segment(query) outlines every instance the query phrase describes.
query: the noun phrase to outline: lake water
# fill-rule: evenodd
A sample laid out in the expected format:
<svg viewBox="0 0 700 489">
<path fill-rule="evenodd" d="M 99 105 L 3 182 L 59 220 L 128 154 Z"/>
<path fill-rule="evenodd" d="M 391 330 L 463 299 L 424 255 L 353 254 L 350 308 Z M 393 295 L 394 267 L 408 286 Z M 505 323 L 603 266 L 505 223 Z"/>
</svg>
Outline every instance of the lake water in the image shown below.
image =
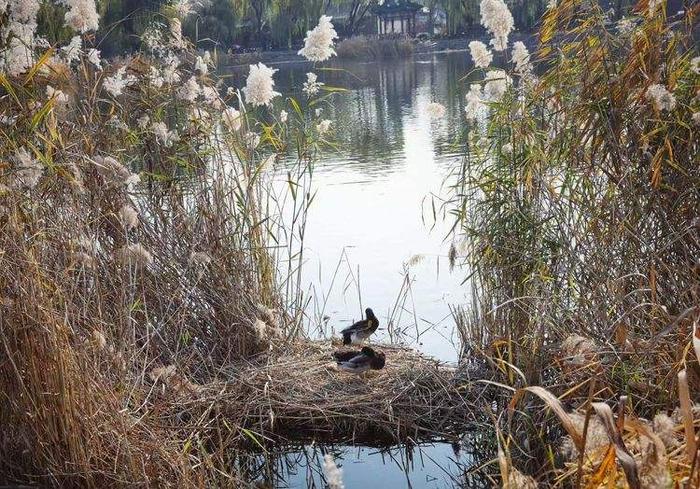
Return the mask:
<svg viewBox="0 0 700 489">
<path fill-rule="evenodd" d="M 395 488 L 424 488 L 434 489 L 460 487 L 485 487 L 482 480 L 478 480 L 464 472 L 472 458 L 464 452 L 455 453 L 450 444 L 439 443 L 420 446 L 409 449 L 402 447 L 379 448 L 367 447 L 329 447 L 316 445 L 303 447 L 249 460 L 245 468 L 249 476 L 269 487 L 282 488 L 325 488 L 324 463 L 324 454 L 331 454 L 336 464 L 342 471 L 344 485 L 347 489 L 384 487 L 388 489 Z"/>
<path fill-rule="evenodd" d="M 449 175 L 461 166 L 463 146 L 457 143 L 464 128 L 463 104 L 468 82 L 462 79 L 471 68 L 465 51 L 417 56 L 414 60 L 360 63 L 333 63 L 314 68 L 311 63 L 290 63 L 270 64 L 279 70 L 275 75 L 278 91 L 300 98 L 305 97 L 298 91 L 312 69 L 327 86 L 346 88 L 348 92 L 335 94 L 323 108 L 323 117 L 333 121 L 332 140 L 339 145 L 337 151 L 327 149 L 314 164 L 313 190 L 317 191 L 307 222 L 304 274 L 313 291 L 311 326 L 322 327 L 324 334 L 332 334 L 361 318 L 365 307 L 371 307 L 380 319 L 381 329 L 375 336 L 378 341 L 402 341 L 442 360 L 455 362 L 458 355 L 448 304 L 464 304 L 466 289 L 460 285 L 465 276 L 463 269 L 450 274 L 447 256 L 451 240 L 446 239 L 451 223 L 449 219 L 433 219 L 432 195 L 446 195 L 443 187 Z M 431 122 L 426 115 L 426 106 L 434 100 L 448 107 L 445 119 Z M 401 294 L 407 275 L 410 282 L 409 293 Z M 234 73 L 242 83 L 247 68 Z M 285 169 L 280 169 L 279 180 L 286 180 Z"/>
<path fill-rule="evenodd" d="M 456 362 L 459 353 L 449 306 L 467 302 L 463 268 L 450 272 L 448 261 L 450 218 L 443 218 L 436 199 L 438 218 L 434 220 L 433 196 L 444 196 L 450 175 L 461 167 L 463 148 L 458 142 L 465 128 L 463 106 L 469 82 L 463 78 L 471 68 L 466 51 L 418 55 L 412 60 L 359 63 L 334 62 L 315 68 L 309 63 L 269 63 L 280 71 L 275 75 L 278 91 L 301 98 L 291 87 L 301 87 L 309 70 L 318 73 L 320 82 L 349 90 L 335 95 L 323 107 L 323 117 L 333 120 L 333 138 L 339 149 L 325 151 L 314 165 L 313 188 L 317 193 L 308 216 L 303 276 L 313 296 L 309 326 L 310 335 L 330 335 L 361 318 L 364 307 L 372 307 L 379 318 L 381 330 L 372 338 L 381 342 L 401 342 L 446 362 Z M 455 457 L 450 444 L 440 443 L 417 447 L 411 464 L 394 462 L 403 459 L 370 448 L 339 447 L 347 488 L 379 486 L 424 488 L 451 487 L 469 457 Z M 323 487 L 318 478 L 319 465 L 311 463 L 316 449 L 310 447 L 289 452 L 277 463 L 292 470 L 275 470 L 279 477 L 275 487 Z M 431 102 L 440 102 L 448 109 L 445 119 L 430 122 L 425 107 Z M 233 86 L 242 86 L 248 69 L 230 69 Z M 285 179 L 284 167 L 277 176 L 282 183 Z"/>
</svg>

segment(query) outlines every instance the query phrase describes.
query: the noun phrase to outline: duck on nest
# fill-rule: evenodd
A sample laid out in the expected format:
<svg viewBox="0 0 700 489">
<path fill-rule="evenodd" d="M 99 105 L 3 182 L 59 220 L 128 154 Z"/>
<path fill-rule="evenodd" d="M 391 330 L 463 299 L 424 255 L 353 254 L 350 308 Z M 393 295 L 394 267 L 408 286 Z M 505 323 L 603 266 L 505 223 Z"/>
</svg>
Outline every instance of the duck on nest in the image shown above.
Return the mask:
<svg viewBox="0 0 700 489">
<path fill-rule="evenodd" d="M 360 343 L 371 336 L 377 329 L 379 325 L 379 321 L 374 314 L 371 308 L 367 308 L 365 312 L 366 314 L 366 319 L 361 320 L 342 330 L 341 333 L 343 337 L 343 344 L 346 345 Z"/>
<path fill-rule="evenodd" d="M 381 370 L 385 365 L 385 354 L 381 352 L 376 351 L 370 347 L 366 346 L 359 351 L 339 351 L 332 353 L 335 359 L 339 368 L 344 371 L 357 374 L 361 374 L 369 370 Z"/>
</svg>

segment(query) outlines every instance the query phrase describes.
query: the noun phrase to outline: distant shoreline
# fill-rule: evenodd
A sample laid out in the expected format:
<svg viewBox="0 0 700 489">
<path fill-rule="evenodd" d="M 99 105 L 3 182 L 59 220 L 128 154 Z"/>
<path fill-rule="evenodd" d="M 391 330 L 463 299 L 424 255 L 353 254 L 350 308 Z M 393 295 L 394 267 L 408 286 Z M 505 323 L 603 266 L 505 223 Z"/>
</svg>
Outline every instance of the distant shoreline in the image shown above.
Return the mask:
<svg viewBox="0 0 700 489">
<path fill-rule="evenodd" d="M 299 55 L 296 49 L 257 51 L 233 54 L 222 53 L 218 54 L 220 65 L 230 67 L 244 66 L 260 62 L 271 65 L 293 63 L 311 63 Z M 435 54 L 449 52 L 467 51 L 469 42 L 476 39 L 488 44 L 488 38 L 472 37 L 446 38 L 424 41 L 414 41 L 414 52 L 407 57 L 424 54 Z M 529 47 L 536 45 L 536 33 L 515 33 L 510 36 L 512 41 L 523 41 Z M 358 61 L 355 59 L 348 59 L 348 61 Z M 347 59 L 340 57 L 336 59 L 342 60 Z M 382 61 L 390 61 L 391 59 L 386 59 Z M 398 57 L 393 59 L 404 59 Z"/>
</svg>

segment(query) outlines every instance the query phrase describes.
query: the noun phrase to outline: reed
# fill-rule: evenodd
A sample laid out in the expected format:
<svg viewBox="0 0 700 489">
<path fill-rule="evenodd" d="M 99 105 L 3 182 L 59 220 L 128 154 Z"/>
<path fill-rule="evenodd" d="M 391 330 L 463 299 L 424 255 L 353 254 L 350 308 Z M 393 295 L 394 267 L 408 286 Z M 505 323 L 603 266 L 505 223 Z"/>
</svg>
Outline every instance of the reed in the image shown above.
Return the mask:
<svg viewBox="0 0 700 489">
<path fill-rule="evenodd" d="M 305 185 L 309 183 L 312 158 L 320 139 L 306 104 L 288 100 L 289 121 L 282 121 L 272 110 L 247 107 L 236 90 L 222 93 L 216 77 L 208 74 L 190 47 L 181 45 L 175 58 L 146 53 L 96 66 L 85 53 L 68 63 L 49 49 L 27 72 L 15 77 L 0 75 L 0 110 L 5 122 L 0 128 L 0 334 L 3 354 L 0 364 L 0 480 L 5 483 L 32 483 L 44 486 L 238 486 L 242 482 L 231 459 L 234 441 L 222 434 L 213 446 L 198 438 L 209 418 L 169 417 L 152 400 L 162 375 L 172 376 L 173 369 L 190 379 L 183 389 L 225 377 L 227 368 L 268 348 L 261 335 L 273 334 L 292 339 L 299 329 L 298 248 L 309 202 Z M 277 153 L 286 153 L 289 140 L 294 142 L 288 185 L 283 190 L 273 185 L 269 174 Z M 281 213 L 287 199 L 294 202 L 294 223 Z M 234 104 L 241 112 L 225 112 Z"/>
<path fill-rule="evenodd" d="M 386 354 L 387 364 L 382 370 L 368 372 L 362 378 L 339 371 L 331 355 L 340 345 L 327 341 L 303 341 L 287 342 L 273 335 L 270 339 L 268 352 L 250 358 L 246 365 L 240 364 L 226 377 L 195 385 L 189 380 L 174 374 L 157 384 L 164 386 L 151 394 L 153 402 L 169 421 L 184 416 L 194 419 L 207 418 L 199 435 L 200 439 L 212 437 L 216 440 L 222 431 L 240 446 L 264 451 L 274 442 L 326 441 L 334 443 L 355 443 L 372 446 L 385 446 L 409 440 L 413 443 L 430 440 L 456 441 L 471 424 L 474 405 L 462 392 L 466 385 L 454 381 L 455 370 L 405 348 L 387 345 L 377 346 Z"/>
<path fill-rule="evenodd" d="M 474 126 L 467 141 L 470 151 L 456 182 L 451 206 L 460 240 L 466 240 L 465 252 L 453 255 L 470 267 L 475 304 L 472 311 L 456 311 L 459 328 L 471 360 L 491 367 L 491 381 L 513 388 L 545 387 L 570 407 L 614 403 L 624 393 L 637 416 L 650 417 L 678 406 L 676 372 L 687 367 L 690 392 L 698 393 L 698 364 L 689 345 L 693 320 L 698 316 L 700 236 L 697 221 L 700 147 L 697 140 L 698 74 L 690 62 L 697 53 L 692 42 L 699 8 L 690 4 L 682 15 L 665 15 L 665 2 L 639 2 L 630 13 L 633 19 L 631 32 L 610 24 L 597 2 L 562 0 L 543 17 L 538 50 L 535 54 L 537 78 L 511 71 L 515 82 L 500 101 L 489 103 L 489 120 Z M 513 438 L 511 446 L 529 445 L 513 464 L 545 483 L 554 483 L 561 460 L 553 455 L 562 430 L 548 426 L 541 402 L 529 401 L 516 412 L 504 436 Z M 513 394 L 504 388 L 495 394 L 503 411 Z"/>
<path fill-rule="evenodd" d="M 336 49 L 338 57 L 342 59 L 383 60 L 396 59 L 410 57 L 414 51 L 414 46 L 410 39 L 404 37 L 388 38 L 376 38 L 359 35 L 339 41 Z"/>
</svg>

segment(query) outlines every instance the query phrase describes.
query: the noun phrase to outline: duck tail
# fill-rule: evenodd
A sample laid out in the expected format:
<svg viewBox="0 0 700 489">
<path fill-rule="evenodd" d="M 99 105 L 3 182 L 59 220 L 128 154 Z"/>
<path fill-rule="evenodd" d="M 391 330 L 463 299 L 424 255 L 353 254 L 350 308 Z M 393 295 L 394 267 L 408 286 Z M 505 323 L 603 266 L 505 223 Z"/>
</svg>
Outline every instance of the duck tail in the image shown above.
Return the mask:
<svg viewBox="0 0 700 489">
<path fill-rule="evenodd" d="M 343 333 L 343 345 L 350 345 L 351 343 L 351 338 L 352 334 L 350 333 Z"/>
</svg>

